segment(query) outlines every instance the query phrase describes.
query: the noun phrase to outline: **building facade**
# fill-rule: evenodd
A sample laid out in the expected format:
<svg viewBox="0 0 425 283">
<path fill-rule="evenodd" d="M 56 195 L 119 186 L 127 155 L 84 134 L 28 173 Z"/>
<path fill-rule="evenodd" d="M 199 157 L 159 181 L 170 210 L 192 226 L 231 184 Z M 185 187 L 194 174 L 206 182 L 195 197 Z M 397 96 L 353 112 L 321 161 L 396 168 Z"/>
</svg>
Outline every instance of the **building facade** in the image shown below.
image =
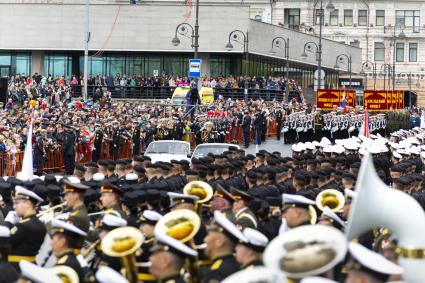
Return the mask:
<svg viewBox="0 0 425 283">
<path fill-rule="evenodd" d="M 418 94 L 418 101 L 419 105 L 425 105 L 424 79 L 425 73 L 425 2 L 418 0 L 384 1 L 386 0 L 367 1 L 332 0 L 334 10 L 328 10 L 327 5 L 331 2 L 323 0 L 323 36 L 331 40 L 357 47 L 362 49 L 361 62 L 363 66 L 364 75 L 355 77 L 362 80 L 365 88 L 409 90 Z M 272 8 L 264 7 L 264 11 L 272 10 L 272 17 L 264 20 L 271 21 L 275 24 L 310 34 L 319 34 L 319 27 L 321 11 L 320 1 L 297 1 L 289 0 L 274 2 Z"/>
<path fill-rule="evenodd" d="M 311 52 L 306 60 L 301 59 L 302 47 L 307 42 L 318 42 L 317 36 L 292 29 L 270 24 L 275 13 L 268 1 L 245 2 L 225 1 L 200 1 L 199 14 L 199 56 L 202 60 L 202 75 L 209 77 L 247 74 L 253 76 L 285 75 L 288 69 L 290 78 L 294 78 L 307 92 L 312 92 L 314 83 L 314 73 L 317 68 L 316 56 Z M 193 50 L 191 46 L 191 30 L 187 27 L 184 35 L 178 34 L 181 43 L 175 47 L 171 41 L 176 33 L 176 27 L 183 22 L 194 25 L 195 2 L 175 1 L 141 1 L 136 5 L 130 5 L 128 0 L 90 0 L 90 7 L 89 75 L 113 75 L 118 74 L 152 76 L 164 75 L 185 76 L 188 72 L 188 60 L 193 57 Z M 27 75 L 37 72 L 45 75 L 62 76 L 82 75 L 84 66 L 85 0 L 1 0 L 0 5 L 0 26 L 5 27 L 0 33 L 0 75 L 22 73 Z M 356 59 L 352 71 L 359 73 L 361 69 L 360 59 L 361 53 L 360 48 L 324 39 L 323 43 L 322 66 L 326 74 L 324 81 L 326 87 L 337 86 L 339 72 L 334 69 L 334 56 L 335 52 L 349 54 Z M 277 48 L 272 56 L 270 52 L 272 42 L 275 37 L 281 37 L 289 41 L 289 61 L 287 69 L 283 48 Z M 230 33 L 235 30 L 241 31 L 248 37 L 248 61 L 244 51 L 242 35 L 231 41 L 234 47 L 230 52 L 226 48 Z"/>
</svg>

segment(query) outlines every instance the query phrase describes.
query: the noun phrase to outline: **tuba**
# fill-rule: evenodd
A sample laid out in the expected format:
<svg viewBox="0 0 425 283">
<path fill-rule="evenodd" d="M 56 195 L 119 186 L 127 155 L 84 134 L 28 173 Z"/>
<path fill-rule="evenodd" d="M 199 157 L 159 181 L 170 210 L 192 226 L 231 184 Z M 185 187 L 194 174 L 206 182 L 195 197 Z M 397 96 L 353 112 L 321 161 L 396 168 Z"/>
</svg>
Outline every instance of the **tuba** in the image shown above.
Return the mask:
<svg viewBox="0 0 425 283">
<path fill-rule="evenodd" d="M 63 265 L 59 265 L 51 268 L 51 269 L 55 275 L 56 274 L 59 277 L 62 282 L 67 283 L 79 283 L 79 278 L 77 273 L 75 270 L 68 266 Z"/>
<path fill-rule="evenodd" d="M 201 208 L 203 204 L 207 202 L 212 198 L 213 194 L 213 190 L 211 186 L 207 183 L 202 181 L 193 181 L 187 184 L 186 184 L 184 188 L 183 189 L 183 194 L 188 195 L 196 196 L 199 198 L 196 202 L 195 210 L 199 214 Z"/>
<path fill-rule="evenodd" d="M 200 216 L 195 212 L 191 210 L 185 209 L 179 209 L 181 210 L 172 211 L 163 216 L 157 223 L 155 226 L 154 234 L 158 234 L 158 233 L 167 235 L 181 242 L 186 243 L 190 246 L 195 249 L 200 249 L 200 246 L 197 247 L 194 242 L 193 239 L 199 230 L 201 223 Z M 197 259 L 189 258 L 191 259 L 186 259 L 184 270 L 186 271 L 186 275 L 190 277 L 190 282 L 200 282 L 200 272 L 199 268 L 197 264 Z"/>
<path fill-rule="evenodd" d="M 328 190 L 324 190 L 317 195 L 316 200 L 316 205 L 322 212 L 326 206 L 330 208 L 333 212 L 340 212 L 343 208 L 345 203 L 345 199 L 343 194 L 339 191 L 334 189 L 326 189 Z"/>
<path fill-rule="evenodd" d="M 117 257 L 121 258 L 123 265 L 125 269 L 125 276 L 130 283 L 138 283 L 138 273 L 135 256 L 135 252 L 139 249 L 145 239 L 142 233 L 139 229 L 132 227 L 128 226 L 124 227 L 117 228 L 108 233 L 102 241 L 101 244 L 102 251 L 108 256 L 113 257 Z"/>
<path fill-rule="evenodd" d="M 321 225 L 307 225 L 292 229 L 280 235 L 271 241 L 264 253 L 263 257 L 265 266 L 281 271 L 290 279 L 300 279 L 308 276 L 319 275 L 331 269 L 338 263 L 345 258 L 347 247 L 347 241 L 343 233 L 337 229 L 329 226 Z"/>
<path fill-rule="evenodd" d="M 425 239 L 423 235 L 425 232 L 425 213 L 421 206 L 410 196 L 403 192 L 389 188 L 379 178 L 373 165 L 372 156 L 366 152 L 361 165 L 355 190 L 357 194 L 351 205 L 346 232 L 346 236 L 350 240 L 376 227 L 387 227 L 397 237 L 398 245 L 399 263 L 405 270 L 403 277 L 408 283 L 419 283 L 424 281 L 425 257 Z M 384 197 L 385 202 L 381 202 Z"/>
</svg>

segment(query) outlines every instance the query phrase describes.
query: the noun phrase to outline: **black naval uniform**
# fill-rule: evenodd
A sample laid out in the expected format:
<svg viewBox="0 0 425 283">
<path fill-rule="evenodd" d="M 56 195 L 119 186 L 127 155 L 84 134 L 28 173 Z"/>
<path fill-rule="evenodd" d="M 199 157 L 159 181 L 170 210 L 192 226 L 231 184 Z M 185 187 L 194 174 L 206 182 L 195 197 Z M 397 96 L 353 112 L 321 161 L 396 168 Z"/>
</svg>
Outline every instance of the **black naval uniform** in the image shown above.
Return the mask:
<svg viewBox="0 0 425 283">
<path fill-rule="evenodd" d="M 152 249 L 154 243 L 155 237 L 150 237 L 152 238 L 147 238 L 142 244 L 141 248 L 141 253 L 136 252 L 136 259 L 137 263 L 148 263 L 149 261 L 149 257 L 153 254 L 149 251 Z M 157 282 L 157 281 L 153 275 L 149 273 L 149 267 L 145 266 L 139 266 L 138 269 L 138 279 L 139 281 L 143 281 L 145 283 L 152 283 Z"/>
<path fill-rule="evenodd" d="M 11 227 L 11 234 L 10 238 L 11 250 L 8 260 L 17 271 L 19 271 L 19 262 L 22 260 L 26 260 L 35 263 L 35 256 L 37 255 L 46 235 L 46 229 L 44 224 L 40 221 L 36 215 L 32 215 L 23 219 L 14 226 L 13 227 L 10 223 L 6 222 L 6 226 Z"/>
<path fill-rule="evenodd" d="M 243 119 L 242 125 L 243 133 L 244 144 L 247 149 L 249 147 L 250 139 L 250 134 L 251 120 L 251 116 L 247 114 L 247 115 L 244 116 Z"/>
<path fill-rule="evenodd" d="M 58 260 L 57 261 L 56 266 L 61 266 L 61 265 L 70 267 L 71 268 L 76 272 L 79 278 L 79 282 L 86 282 L 83 269 L 80 264 L 76 256 L 73 251 L 74 250 L 69 249 L 57 256 Z"/>
<path fill-rule="evenodd" d="M 159 283 L 186 283 L 186 281 L 178 274 L 170 276 L 164 278 L 157 281 Z M 147 282 L 145 281 L 144 281 L 142 282 Z"/>
<path fill-rule="evenodd" d="M 98 130 L 99 131 L 96 131 L 94 139 L 94 149 L 92 155 L 92 160 L 93 162 L 97 162 L 100 158 L 100 155 L 102 151 L 103 135 L 102 131 Z"/>
<path fill-rule="evenodd" d="M 15 282 L 18 280 L 19 274 L 5 258 L 1 258 L 1 254 L 0 256 L 0 275 L 1 273 L 0 279 L 0 283 L 8 283 Z"/>
<path fill-rule="evenodd" d="M 276 123 L 276 132 L 277 140 L 280 140 L 281 136 L 281 132 L 283 119 L 282 111 L 281 110 L 277 110 L 275 115 Z"/>
<path fill-rule="evenodd" d="M 75 165 L 75 151 L 76 137 L 73 131 L 69 130 L 64 133 L 63 148 L 65 170 L 65 174 L 68 175 L 72 175 L 74 171 Z"/>
<path fill-rule="evenodd" d="M 208 271 L 206 272 L 202 282 L 205 283 L 212 283 L 219 282 L 223 280 L 227 277 L 240 270 L 240 266 L 232 255 L 228 255 L 222 256 L 214 259 Z"/>
<path fill-rule="evenodd" d="M 118 129 L 114 129 L 113 131 L 112 138 L 112 145 L 113 159 L 116 160 L 118 159 L 119 155 L 119 151 L 120 137 L 120 133 Z"/>
<path fill-rule="evenodd" d="M 141 128 L 142 127 L 138 126 L 133 130 L 132 138 L 133 156 L 135 156 L 139 155 L 140 151 L 140 147 L 141 137 L 140 139 L 141 133 Z"/>
</svg>

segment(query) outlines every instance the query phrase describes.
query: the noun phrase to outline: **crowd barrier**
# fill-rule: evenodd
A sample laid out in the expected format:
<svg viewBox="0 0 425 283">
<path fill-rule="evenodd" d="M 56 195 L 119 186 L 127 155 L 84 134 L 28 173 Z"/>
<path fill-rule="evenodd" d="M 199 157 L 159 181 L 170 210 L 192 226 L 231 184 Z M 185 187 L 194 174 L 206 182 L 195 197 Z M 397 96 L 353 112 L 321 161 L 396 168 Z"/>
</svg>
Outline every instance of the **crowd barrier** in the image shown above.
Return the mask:
<svg viewBox="0 0 425 283">
<path fill-rule="evenodd" d="M 176 87 L 136 86 L 127 86 L 123 87 L 119 86 L 110 87 L 104 86 L 88 86 L 88 96 L 92 98 L 98 88 L 102 90 L 111 92 L 111 98 L 134 99 L 171 99 L 174 91 Z M 216 100 L 220 96 L 226 99 L 231 98 L 229 99 L 235 100 L 252 99 L 256 100 L 261 99 L 269 101 L 273 100 L 282 101 L 285 95 L 285 89 L 259 89 L 249 88 L 246 96 L 244 88 L 214 88 L 214 97 Z M 82 97 L 82 91 L 81 86 L 75 86 L 72 93 L 74 98 L 78 98 Z M 297 98 L 297 93 L 290 92 L 289 98 Z"/>
<path fill-rule="evenodd" d="M 0 172 L 1 176 L 16 176 L 17 172 L 21 171 L 24 154 L 24 150 L 16 153 L 0 153 Z M 53 150 L 47 150 L 47 158 L 43 165 L 43 169 L 45 172 L 60 171 L 64 169 L 64 156 L 61 147 Z M 243 136 L 242 127 L 238 126 L 230 129 L 229 133 L 225 136 L 225 142 L 228 143 L 243 144 Z M 118 152 L 118 159 L 124 159 L 133 157 L 132 146 L 132 140 L 126 140 L 121 143 Z M 103 142 L 102 149 L 99 160 L 110 159 L 114 160 L 114 154 L 110 142 Z M 92 152 L 83 151 L 79 150 L 79 146 L 77 144 L 76 151 L 76 163 L 85 164 L 90 161 Z M 274 121 L 270 121 L 268 125 L 266 134 L 268 137 L 272 136 L 276 136 L 276 124 Z M 192 149 L 196 148 L 195 133 L 190 133 L 190 141 Z M 251 130 L 251 142 L 255 140 L 255 132 Z M 140 148 L 141 155 L 145 149 L 145 144 L 141 143 Z"/>
</svg>

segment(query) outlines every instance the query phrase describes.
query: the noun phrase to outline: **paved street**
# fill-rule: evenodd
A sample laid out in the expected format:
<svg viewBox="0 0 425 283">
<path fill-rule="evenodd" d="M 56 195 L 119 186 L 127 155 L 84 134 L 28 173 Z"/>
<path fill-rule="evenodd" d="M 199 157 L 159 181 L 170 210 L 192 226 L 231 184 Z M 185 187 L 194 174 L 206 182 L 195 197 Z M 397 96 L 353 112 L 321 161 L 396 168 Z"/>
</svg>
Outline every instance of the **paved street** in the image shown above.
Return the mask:
<svg viewBox="0 0 425 283">
<path fill-rule="evenodd" d="M 258 150 L 264 149 L 270 152 L 277 151 L 282 152 L 282 156 L 290 156 L 291 154 L 291 145 L 287 145 L 283 144 L 283 139 L 279 140 L 281 141 L 276 140 L 276 138 L 270 138 L 265 142 L 258 146 Z M 255 145 L 251 143 L 248 149 L 246 149 L 247 153 L 254 154 L 255 154 L 257 149 Z"/>
</svg>

